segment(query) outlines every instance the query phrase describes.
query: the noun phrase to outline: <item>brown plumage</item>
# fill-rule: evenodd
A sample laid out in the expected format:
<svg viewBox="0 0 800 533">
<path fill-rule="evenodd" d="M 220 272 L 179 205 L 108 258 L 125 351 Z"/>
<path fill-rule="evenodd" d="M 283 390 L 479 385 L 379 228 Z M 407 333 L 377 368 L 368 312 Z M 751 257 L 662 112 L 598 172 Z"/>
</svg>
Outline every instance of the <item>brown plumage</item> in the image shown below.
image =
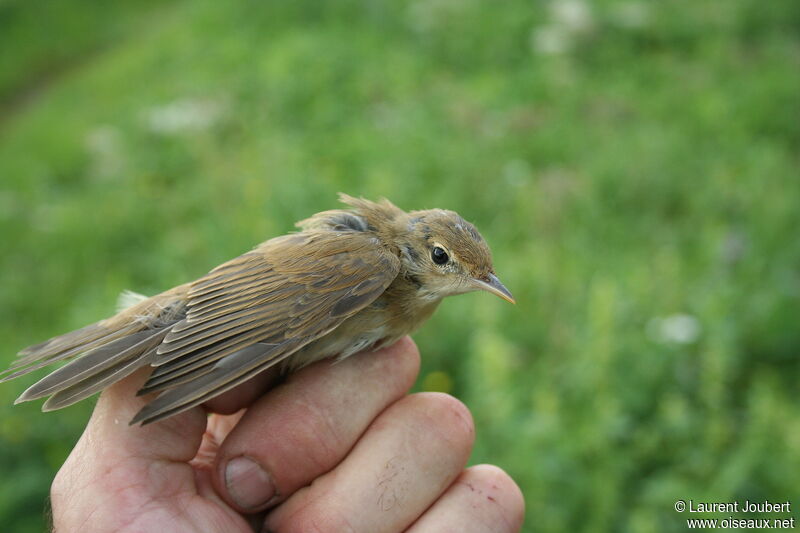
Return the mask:
<svg viewBox="0 0 800 533">
<path fill-rule="evenodd" d="M 324 211 L 298 223 L 301 232 L 271 239 L 245 254 L 223 264 L 200 279 L 138 302 L 107 319 L 25 349 L 0 381 L 10 380 L 58 361 L 71 360 L 26 390 L 16 402 L 27 401 L 49 396 L 42 409 L 58 409 L 90 396 L 147 364 L 155 368 L 139 394 L 161 392 L 137 414 L 130 423 L 151 423 L 205 402 L 276 364 L 289 371 L 326 357 L 344 358 L 361 350 L 388 344 L 417 329 L 433 312 L 443 297 L 483 288 L 513 302 L 512 297 L 494 274 L 489 248 L 475 228 L 454 212 L 441 210 L 404 212 L 386 200 L 377 203 L 342 195 L 340 199 L 352 209 Z"/>
</svg>

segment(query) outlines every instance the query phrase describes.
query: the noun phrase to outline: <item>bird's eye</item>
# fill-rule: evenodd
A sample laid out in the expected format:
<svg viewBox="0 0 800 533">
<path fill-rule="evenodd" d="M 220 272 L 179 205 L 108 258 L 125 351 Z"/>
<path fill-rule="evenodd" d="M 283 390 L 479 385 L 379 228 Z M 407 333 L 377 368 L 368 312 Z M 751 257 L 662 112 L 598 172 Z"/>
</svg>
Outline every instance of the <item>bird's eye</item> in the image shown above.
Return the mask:
<svg viewBox="0 0 800 533">
<path fill-rule="evenodd" d="M 442 247 L 437 246 L 432 249 L 431 257 L 434 263 L 441 265 L 445 264 L 449 260 L 449 256 Z"/>
</svg>

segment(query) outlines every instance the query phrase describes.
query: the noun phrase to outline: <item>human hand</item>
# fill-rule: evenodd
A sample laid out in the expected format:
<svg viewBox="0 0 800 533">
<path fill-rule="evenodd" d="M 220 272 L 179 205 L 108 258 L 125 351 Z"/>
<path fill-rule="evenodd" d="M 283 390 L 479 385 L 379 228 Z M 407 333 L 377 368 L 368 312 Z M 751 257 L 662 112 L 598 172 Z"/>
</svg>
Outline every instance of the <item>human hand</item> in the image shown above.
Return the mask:
<svg viewBox="0 0 800 533">
<path fill-rule="evenodd" d="M 241 532 L 266 531 L 281 533 L 365 532 L 369 533 L 516 532 L 521 528 L 524 504 L 518 486 L 498 467 L 483 465 L 464 469 L 475 435 L 468 408 L 448 395 L 432 393 L 405 395 L 419 372 L 419 355 L 413 342 L 408 338 L 374 353 L 357 354 L 335 365 L 325 360 L 291 375 L 276 387 L 276 373 L 265 373 L 206 404 L 211 417 L 200 406 L 150 426 L 130 427 L 128 422 L 147 400 L 134 394 L 147 377 L 142 371 L 103 391 L 86 430 L 54 480 L 51 493 L 55 532 Z"/>
</svg>

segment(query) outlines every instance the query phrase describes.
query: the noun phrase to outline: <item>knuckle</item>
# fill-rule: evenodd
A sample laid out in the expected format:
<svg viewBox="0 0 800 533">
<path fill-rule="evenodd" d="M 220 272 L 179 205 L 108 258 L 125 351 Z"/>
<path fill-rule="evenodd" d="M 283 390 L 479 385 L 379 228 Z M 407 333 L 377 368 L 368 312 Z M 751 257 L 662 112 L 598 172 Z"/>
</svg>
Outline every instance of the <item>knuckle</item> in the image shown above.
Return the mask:
<svg viewBox="0 0 800 533">
<path fill-rule="evenodd" d="M 503 469 L 494 465 L 484 464 L 471 467 L 464 472 L 460 481 L 469 487 L 471 491 L 479 493 L 487 507 L 494 507 L 509 531 L 518 531 L 522 524 L 525 512 L 525 503 L 523 495 L 518 485 Z"/>
<path fill-rule="evenodd" d="M 421 358 L 416 346 L 409 337 L 405 337 L 391 345 L 372 353 L 364 353 L 362 357 L 355 356 L 351 360 L 355 364 L 361 365 L 362 370 L 360 374 L 363 378 L 368 378 L 371 384 L 379 384 L 380 389 L 384 394 L 388 393 L 394 397 L 401 393 L 405 393 L 413 384 L 419 372 Z"/>
<path fill-rule="evenodd" d="M 443 393 L 421 393 L 413 395 L 419 404 L 417 407 L 423 410 L 430 420 L 431 424 L 450 440 L 454 440 L 471 445 L 474 440 L 475 432 L 474 423 L 471 413 L 465 404 L 451 395 Z"/>
<path fill-rule="evenodd" d="M 404 378 L 408 383 L 407 388 L 411 386 L 419 372 L 421 361 L 420 354 L 414 342 L 408 337 L 404 337 L 394 344 L 391 348 L 392 357 L 390 359 L 394 366 L 393 370 L 393 374 Z"/>
<path fill-rule="evenodd" d="M 303 459 L 306 465 L 314 465 L 316 471 L 323 472 L 336 464 L 341 454 L 341 450 L 344 446 L 336 424 L 325 411 L 310 401 L 294 405 L 289 417 L 293 422 L 286 425 L 287 430 L 284 452 L 286 456 L 295 456 L 298 450 L 302 450 Z"/>
</svg>

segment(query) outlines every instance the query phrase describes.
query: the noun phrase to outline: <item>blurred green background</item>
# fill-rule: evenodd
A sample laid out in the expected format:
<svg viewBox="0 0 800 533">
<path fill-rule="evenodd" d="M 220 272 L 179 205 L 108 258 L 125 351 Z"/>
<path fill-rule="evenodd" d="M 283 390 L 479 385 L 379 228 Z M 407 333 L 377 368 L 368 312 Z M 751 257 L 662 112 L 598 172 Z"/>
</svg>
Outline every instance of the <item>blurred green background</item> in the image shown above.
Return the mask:
<svg viewBox="0 0 800 533">
<path fill-rule="evenodd" d="M 525 532 L 685 531 L 685 516 L 673 511 L 674 500 L 727 501 L 742 499 L 800 502 L 800 325 L 800 4 L 796 0 L 506 1 L 453 0 L 294 2 L 3 0 L 0 4 L 0 342 L 3 367 L 25 346 L 107 316 L 123 288 L 151 294 L 201 275 L 217 264 L 291 228 L 294 221 L 336 205 L 336 191 L 373 198 L 386 196 L 405 209 L 450 208 L 476 223 L 493 248 L 498 272 L 519 301 L 517 307 L 478 293 L 448 300 L 416 337 L 425 361 L 417 389 L 445 390 L 464 400 L 475 416 L 478 436 L 471 462 L 499 463 L 520 483 L 528 503 Z M 5 531 L 42 531 L 49 483 L 80 433 L 94 402 L 43 415 L 37 403 L 12 407 L 12 401 L 34 378 L 0 386 L 0 523 Z"/>
</svg>

